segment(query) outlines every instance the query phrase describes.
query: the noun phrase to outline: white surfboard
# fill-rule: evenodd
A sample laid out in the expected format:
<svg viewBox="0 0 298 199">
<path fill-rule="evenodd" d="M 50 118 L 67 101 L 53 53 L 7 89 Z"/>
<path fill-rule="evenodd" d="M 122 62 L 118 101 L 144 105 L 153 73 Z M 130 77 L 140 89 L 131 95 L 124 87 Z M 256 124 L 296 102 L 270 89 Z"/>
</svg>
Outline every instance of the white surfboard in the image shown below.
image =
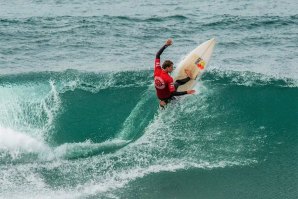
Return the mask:
<svg viewBox="0 0 298 199">
<path fill-rule="evenodd" d="M 193 79 L 182 85 L 178 87 L 177 91 L 181 92 L 182 91 L 186 91 L 192 89 L 196 83 L 196 79 L 205 71 L 211 57 L 215 44 L 216 43 L 214 38 L 203 43 L 197 47 L 186 56 L 180 63 L 175 72 L 176 75 L 174 77 L 175 80 L 179 80 L 182 79 L 187 78 L 187 74 L 185 73 L 185 69 L 186 69 L 190 70 L 192 74 L 195 79 Z"/>
</svg>

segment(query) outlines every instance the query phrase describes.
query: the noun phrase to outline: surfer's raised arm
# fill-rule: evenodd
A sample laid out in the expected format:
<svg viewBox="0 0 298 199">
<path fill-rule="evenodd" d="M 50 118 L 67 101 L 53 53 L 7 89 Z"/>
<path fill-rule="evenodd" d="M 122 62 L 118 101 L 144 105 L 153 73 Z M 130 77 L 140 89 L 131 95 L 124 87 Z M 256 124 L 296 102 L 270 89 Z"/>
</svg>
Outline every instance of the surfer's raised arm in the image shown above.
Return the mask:
<svg viewBox="0 0 298 199">
<path fill-rule="evenodd" d="M 163 52 L 168 46 L 172 45 L 173 42 L 172 39 L 168 39 L 162 48 L 158 51 L 156 55 L 156 59 L 160 59 L 160 57 Z"/>
</svg>

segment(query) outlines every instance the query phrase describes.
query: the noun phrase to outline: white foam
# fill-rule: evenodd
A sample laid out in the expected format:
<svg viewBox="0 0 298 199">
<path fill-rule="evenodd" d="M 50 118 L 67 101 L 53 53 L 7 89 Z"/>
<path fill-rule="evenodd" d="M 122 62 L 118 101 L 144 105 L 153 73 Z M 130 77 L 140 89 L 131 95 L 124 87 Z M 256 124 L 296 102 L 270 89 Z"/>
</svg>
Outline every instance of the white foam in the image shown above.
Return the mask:
<svg viewBox="0 0 298 199">
<path fill-rule="evenodd" d="M 235 166 L 241 164 L 239 162 L 221 161 L 212 164 L 209 162 L 190 162 L 182 160 L 176 159 L 167 159 L 169 160 L 164 160 L 160 163 L 153 164 L 146 167 L 144 167 L 137 165 L 131 168 L 118 171 L 114 170 L 107 173 L 103 176 L 94 179 L 84 184 L 79 185 L 72 190 L 67 190 L 51 191 L 45 195 L 49 197 L 54 196 L 57 198 L 79 198 L 91 196 L 95 196 L 99 194 L 98 198 L 103 195 L 110 195 L 113 197 L 117 198 L 117 196 L 113 195 L 113 191 L 124 187 L 130 182 L 143 177 L 150 174 L 164 172 L 175 172 L 180 170 L 184 170 L 190 168 L 202 168 L 204 169 L 221 168 L 229 166 Z"/>
<path fill-rule="evenodd" d="M 52 127 L 52 124 L 61 106 L 61 101 L 54 81 L 49 81 L 49 85 L 45 84 L 40 84 L 32 86 L 28 84 L 22 85 L 23 86 L 16 85 L 9 88 L 0 88 L 1 94 L 2 92 L 5 94 L 0 96 L 0 126 L 8 128 L 13 129 L 17 132 L 27 132 L 29 136 L 33 137 L 39 140 L 42 140 L 46 138 L 50 128 Z"/>
<path fill-rule="evenodd" d="M 20 154 L 29 153 L 38 153 L 45 152 L 49 150 L 49 147 L 40 140 L 39 140 L 28 135 L 24 133 L 19 132 L 9 128 L 0 127 L 0 151 L 8 153 L 13 159 L 18 158 Z"/>
<path fill-rule="evenodd" d="M 80 157 L 88 154 L 89 153 L 98 153 L 105 150 L 117 148 L 124 146 L 130 142 L 130 140 L 114 139 L 112 140 L 108 140 L 104 142 L 100 143 L 94 143 L 89 140 L 84 141 L 86 142 L 74 143 L 66 143 L 57 147 L 53 149 L 53 153 L 56 158 L 63 158 L 61 159 L 67 158 Z"/>
</svg>

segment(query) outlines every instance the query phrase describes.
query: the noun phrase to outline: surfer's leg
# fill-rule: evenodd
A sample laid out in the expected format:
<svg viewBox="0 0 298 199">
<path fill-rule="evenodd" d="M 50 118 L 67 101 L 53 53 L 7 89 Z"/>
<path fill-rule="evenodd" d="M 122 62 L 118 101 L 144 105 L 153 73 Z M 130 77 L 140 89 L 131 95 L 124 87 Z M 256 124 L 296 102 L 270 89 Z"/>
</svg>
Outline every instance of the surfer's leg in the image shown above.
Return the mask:
<svg viewBox="0 0 298 199">
<path fill-rule="evenodd" d="M 178 87 L 188 82 L 189 80 L 194 79 L 191 71 L 187 69 L 185 69 L 185 73 L 186 73 L 188 77 L 187 77 L 183 79 L 177 80 L 175 81 L 174 85 L 176 89 L 176 91 Z"/>
<path fill-rule="evenodd" d="M 175 89 L 176 89 L 180 86 L 188 82 L 191 78 L 189 77 L 179 80 L 176 80 L 174 84 Z"/>
</svg>

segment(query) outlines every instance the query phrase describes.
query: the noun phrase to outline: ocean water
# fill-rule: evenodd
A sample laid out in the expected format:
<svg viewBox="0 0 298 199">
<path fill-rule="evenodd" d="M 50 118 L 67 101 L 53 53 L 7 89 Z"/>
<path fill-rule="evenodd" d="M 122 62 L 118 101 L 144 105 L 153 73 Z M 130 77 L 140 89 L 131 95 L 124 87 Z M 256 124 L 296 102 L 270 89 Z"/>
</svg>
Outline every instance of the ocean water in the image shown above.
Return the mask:
<svg viewBox="0 0 298 199">
<path fill-rule="evenodd" d="M 154 198 L 251 199 L 294 199 L 298 197 L 298 14 L 298 2 L 293 0 L 201 1 L 168 1 L 144 0 L 140 1 L 72 0 L 22 0 L 8 1 L 0 0 L 0 198 Z M 208 69 L 197 82 L 195 95 L 185 96 L 169 105 L 166 110 L 159 110 L 152 79 L 155 54 L 169 36 L 175 43 L 163 53 L 162 59 L 172 59 L 176 67 L 184 56 L 199 44 L 214 37 L 217 43 Z"/>
</svg>

